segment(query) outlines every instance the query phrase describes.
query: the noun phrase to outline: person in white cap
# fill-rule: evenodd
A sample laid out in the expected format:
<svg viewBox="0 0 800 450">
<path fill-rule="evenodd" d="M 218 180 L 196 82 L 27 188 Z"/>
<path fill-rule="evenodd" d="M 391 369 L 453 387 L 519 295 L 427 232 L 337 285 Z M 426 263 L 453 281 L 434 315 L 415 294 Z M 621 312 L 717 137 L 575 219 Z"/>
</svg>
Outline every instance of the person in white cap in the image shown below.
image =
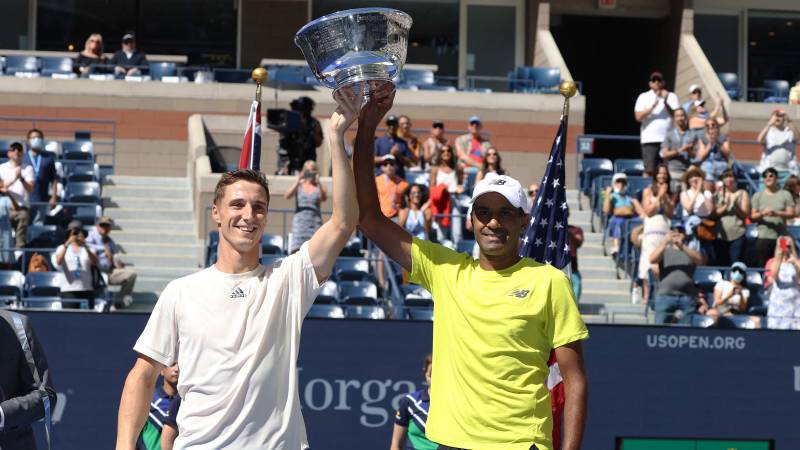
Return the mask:
<svg viewBox="0 0 800 450">
<path fill-rule="evenodd" d="M 563 450 L 576 450 L 580 447 L 586 412 L 587 381 L 584 374 L 581 341 L 589 336 L 574 300 L 569 278 L 557 268 L 519 256 L 519 243 L 529 221 L 526 193 L 518 181 L 505 175 L 487 178 L 476 185 L 472 198 L 471 217 L 479 250 L 478 259 L 434 243 L 416 238 L 381 213 L 372 170 L 372 138 L 381 118 L 366 107 L 359 125 L 354 154 L 360 229 L 389 256 L 410 273 L 410 281 L 421 285 L 431 292 L 434 300 L 433 358 L 431 404 L 426 424 L 426 435 L 442 449 L 466 449 L 501 448 L 505 450 L 553 450 L 551 436 L 553 424 L 547 385 L 549 354 L 554 349 L 565 384 L 566 403 Z"/>
<path fill-rule="evenodd" d="M 603 211 L 608 217 L 608 227 L 611 231 L 613 240 L 613 246 L 612 253 L 618 252 L 622 230 L 626 222 L 637 216 L 644 215 L 644 211 L 639 201 L 628 193 L 628 189 L 627 177 L 625 173 L 615 173 L 612 178 L 612 186 L 608 186 L 605 191 Z"/>
</svg>

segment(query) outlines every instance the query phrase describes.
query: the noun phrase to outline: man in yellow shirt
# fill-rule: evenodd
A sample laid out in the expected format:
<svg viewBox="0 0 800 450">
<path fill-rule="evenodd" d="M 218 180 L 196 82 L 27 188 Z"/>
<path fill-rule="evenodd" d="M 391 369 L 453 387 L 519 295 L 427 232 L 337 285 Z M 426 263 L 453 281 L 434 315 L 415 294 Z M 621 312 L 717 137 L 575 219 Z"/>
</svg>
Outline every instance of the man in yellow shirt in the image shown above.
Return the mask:
<svg viewBox="0 0 800 450">
<path fill-rule="evenodd" d="M 587 384 L 583 366 L 581 340 L 588 338 L 588 332 L 577 309 L 569 280 L 563 272 L 518 255 L 519 240 L 528 222 L 526 195 L 518 181 L 506 176 L 491 178 L 478 184 L 473 195 L 471 216 L 480 253 L 478 260 L 436 244 L 416 239 L 381 213 L 373 175 L 372 139 L 377 125 L 392 105 L 394 94 L 393 85 L 384 85 L 376 94 L 376 101 L 362 108 L 354 154 L 354 165 L 362 231 L 387 254 L 410 273 L 411 280 L 422 285 L 433 294 L 434 306 L 433 360 L 431 402 L 426 431 L 428 437 L 443 449 L 496 450 L 551 450 L 552 419 L 550 397 L 546 386 L 548 353 L 554 348 L 565 385 L 564 450 L 580 449 L 586 413 Z"/>
</svg>

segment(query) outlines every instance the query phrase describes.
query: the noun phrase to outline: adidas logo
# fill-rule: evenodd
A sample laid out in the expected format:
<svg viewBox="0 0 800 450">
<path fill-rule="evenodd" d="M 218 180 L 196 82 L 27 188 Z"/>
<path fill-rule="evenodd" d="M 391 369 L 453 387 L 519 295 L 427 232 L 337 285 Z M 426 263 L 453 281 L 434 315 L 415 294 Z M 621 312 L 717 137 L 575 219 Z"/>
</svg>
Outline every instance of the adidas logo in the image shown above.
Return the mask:
<svg viewBox="0 0 800 450">
<path fill-rule="evenodd" d="M 518 298 L 525 298 L 530 292 L 530 290 L 522 289 L 515 289 L 509 293 L 509 297 L 510 296 Z"/>
<path fill-rule="evenodd" d="M 231 292 L 229 296 L 230 299 L 242 298 L 246 297 L 246 293 L 239 287 L 237 285 Z"/>
</svg>

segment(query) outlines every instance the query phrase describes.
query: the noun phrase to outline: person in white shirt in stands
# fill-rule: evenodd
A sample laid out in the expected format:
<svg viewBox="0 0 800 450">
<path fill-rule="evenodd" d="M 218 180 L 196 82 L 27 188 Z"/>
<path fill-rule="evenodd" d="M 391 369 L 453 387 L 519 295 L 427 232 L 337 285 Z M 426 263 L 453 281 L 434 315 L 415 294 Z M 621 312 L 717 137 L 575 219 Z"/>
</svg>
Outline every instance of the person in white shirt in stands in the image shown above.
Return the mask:
<svg viewBox="0 0 800 450">
<path fill-rule="evenodd" d="M 180 433 L 175 442 L 175 449 L 269 449 L 300 450 L 308 447 L 304 422 L 300 410 L 297 361 L 302 323 L 322 284 L 331 273 L 337 257 L 357 225 L 358 215 L 354 178 L 345 149 L 345 132 L 357 117 L 358 96 L 335 92 L 334 97 L 340 105 L 331 117 L 328 136 L 332 157 L 333 187 L 333 216 L 295 253 L 268 266 L 259 265 L 260 241 L 265 229 L 270 198 L 266 179 L 262 173 L 244 168 L 223 174 L 215 189 L 212 214 L 220 235 L 217 263 L 207 269 L 171 282 L 162 293 L 143 332 L 133 348 L 139 355 L 125 382 L 118 414 L 117 450 L 132 450 L 146 418 L 154 384 L 161 369 L 177 361 L 181 369 L 178 390 L 182 403 L 177 419 Z M 361 111 L 362 117 L 382 113 L 378 108 L 393 91 L 384 87 L 375 91 Z"/>
<path fill-rule="evenodd" d="M 14 142 L 10 145 L 7 153 L 9 160 L 0 165 L 0 193 L 2 197 L 0 201 L 0 217 L 2 233 L 2 244 L 5 248 L 10 246 L 10 230 L 6 228 L 6 220 L 10 220 L 10 225 L 15 229 L 15 235 L 16 247 L 20 248 L 25 246 L 27 229 L 29 221 L 30 194 L 34 186 L 34 174 L 32 166 L 23 166 L 22 162 L 23 156 L 23 145 L 18 142 Z"/>
<path fill-rule="evenodd" d="M 759 168 L 760 172 L 772 166 L 778 172 L 781 185 L 790 174 L 799 175 L 796 154 L 796 145 L 800 138 L 800 134 L 784 110 L 777 107 L 772 113 L 768 122 L 759 134 L 757 140 L 764 148 Z"/>
<path fill-rule="evenodd" d="M 640 134 L 640 139 L 642 151 L 642 157 L 644 164 L 644 176 L 651 177 L 660 161 L 659 154 L 660 148 L 670 127 L 672 119 L 672 111 L 680 106 L 677 96 L 664 88 L 664 78 L 660 72 L 652 72 L 649 79 L 649 90 L 639 95 L 636 102 L 634 112 L 636 121 L 641 123 Z"/>
<path fill-rule="evenodd" d="M 68 299 L 86 299 L 90 310 L 94 308 L 95 299 L 92 272 L 98 261 L 97 255 L 87 246 L 86 240 L 87 232 L 83 228 L 82 222 L 73 219 L 68 225 L 68 237 L 66 242 L 58 247 L 53 256 L 53 265 L 62 273 L 61 282 L 61 297 Z"/>
</svg>

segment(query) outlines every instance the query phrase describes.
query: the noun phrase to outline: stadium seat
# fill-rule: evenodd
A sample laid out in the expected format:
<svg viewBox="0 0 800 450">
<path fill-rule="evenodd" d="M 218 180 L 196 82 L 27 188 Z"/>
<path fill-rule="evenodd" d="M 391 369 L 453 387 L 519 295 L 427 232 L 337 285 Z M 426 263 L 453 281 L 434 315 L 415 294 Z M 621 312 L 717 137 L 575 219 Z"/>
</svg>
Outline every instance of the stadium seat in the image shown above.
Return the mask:
<svg viewBox="0 0 800 450">
<path fill-rule="evenodd" d="M 321 304 L 314 304 L 309 311 L 307 317 L 316 318 L 325 318 L 340 319 L 345 317 L 344 311 L 341 307 L 337 305 Z"/>
<path fill-rule="evenodd" d="M 432 70 L 418 69 L 411 69 L 407 68 L 402 71 L 399 81 L 399 84 L 406 85 L 413 85 L 421 89 L 425 86 L 435 85 L 435 77 Z"/>
<path fill-rule="evenodd" d="M 101 192 L 99 182 L 72 182 L 66 184 L 65 193 L 66 201 L 70 203 L 91 203 L 100 204 L 101 200 Z"/>
<path fill-rule="evenodd" d="M 739 97 L 739 82 L 738 75 L 735 73 L 722 72 L 724 73 L 718 73 L 718 76 L 724 88 L 729 96 L 733 100 L 737 100 Z"/>
<path fill-rule="evenodd" d="M 751 329 L 756 329 L 756 324 L 749 316 L 745 315 L 734 315 L 732 316 L 721 316 L 718 321 L 718 326 L 721 328 L 728 328 Z"/>
<path fill-rule="evenodd" d="M 401 285 L 400 287 L 404 297 L 404 305 L 408 307 L 433 307 L 433 299 L 431 293 L 421 286 L 415 285 Z"/>
<path fill-rule="evenodd" d="M 149 62 L 149 74 L 152 80 L 161 81 L 163 77 L 173 77 L 177 76 L 177 67 L 176 63 L 172 62 Z"/>
<path fill-rule="evenodd" d="M 581 169 L 580 176 L 580 187 L 583 194 L 588 196 L 590 193 L 594 179 L 602 175 L 613 175 L 614 166 L 611 160 L 603 158 L 583 158 L 580 165 Z"/>
<path fill-rule="evenodd" d="M 722 274 L 720 270 L 716 268 L 703 266 L 695 268 L 694 279 L 695 285 L 704 292 L 712 291 L 716 283 L 723 280 Z"/>
<path fill-rule="evenodd" d="M 352 318 L 378 320 L 385 319 L 386 317 L 385 311 L 380 306 L 366 305 L 355 305 L 345 307 L 345 317 Z"/>
<path fill-rule="evenodd" d="M 21 272 L 13 270 L 2 270 L 0 273 L 0 306 L 12 304 L 17 301 L 23 296 L 25 281 L 25 277 Z"/>
<path fill-rule="evenodd" d="M 339 281 L 367 281 L 371 279 L 369 262 L 363 258 L 337 258 L 333 270 L 333 276 Z"/>
<path fill-rule="evenodd" d="M 406 310 L 409 319 L 413 320 L 426 321 L 433 321 L 433 308 L 410 308 Z"/>
<path fill-rule="evenodd" d="M 28 226 L 26 240 L 28 248 L 54 248 L 64 243 L 66 239 L 64 231 L 59 229 L 56 225 L 37 225 L 33 224 Z"/>
<path fill-rule="evenodd" d="M 102 214 L 102 206 L 99 204 L 87 204 L 82 206 L 66 206 L 64 209 L 66 217 L 70 220 L 79 220 L 86 226 L 90 226 L 96 223 L 96 221 Z M 45 221 L 47 221 L 46 217 Z"/>
<path fill-rule="evenodd" d="M 642 191 L 646 188 L 652 185 L 652 179 L 648 177 L 636 176 L 628 176 L 628 194 L 636 198 L 641 202 L 642 198 Z"/>
<path fill-rule="evenodd" d="M 99 181 L 99 169 L 98 165 L 91 162 L 69 162 L 63 165 L 64 177 L 68 183 L 71 182 L 94 181 Z"/>
<path fill-rule="evenodd" d="M 26 296 L 55 296 L 60 297 L 60 287 L 61 279 L 63 275 L 59 272 L 29 272 L 25 278 L 25 288 Z"/>
<path fill-rule="evenodd" d="M 714 318 L 708 316 L 697 314 L 692 314 L 691 321 L 691 326 L 699 328 L 708 328 L 714 326 L 715 322 Z"/>
<path fill-rule="evenodd" d="M 32 296 L 22 298 L 20 301 L 21 306 L 25 308 L 37 309 L 62 310 L 62 299 L 57 296 Z M 88 308 L 88 301 L 84 300 L 77 299 L 73 300 L 78 303 L 82 309 Z"/>
<path fill-rule="evenodd" d="M 517 66 L 514 71 L 508 73 L 509 90 L 512 92 L 527 92 L 531 90 L 533 86 L 531 81 L 527 77 L 527 68 L 524 66 Z"/>
<path fill-rule="evenodd" d="M 334 304 L 338 303 L 338 284 L 334 281 L 328 280 L 321 286 L 318 294 L 315 300 L 315 303 L 320 304 Z"/>
<path fill-rule="evenodd" d="M 765 103 L 788 103 L 789 87 L 789 82 L 786 80 L 763 80 L 763 87 L 764 97 L 761 101 Z"/>
<path fill-rule="evenodd" d="M 339 291 L 339 298 L 341 303 L 353 305 L 377 305 L 377 287 L 374 283 L 366 281 L 343 281 L 338 283 Z"/>
<path fill-rule="evenodd" d="M 33 56 L 9 55 L 5 56 L 6 66 L 5 74 L 10 75 L 16 75 L 17 73 L 34 74 L 38 74 L 39 70 L 39 59 Z"/>
<path fill-rule="evenodd" d="M 251 70 L 245 69 L 233 69 L 215 68 L 213 70 L 214 80 L 218 82 L 229 83 L 247 83 L 251 81 Z"/>
<path fill-rule="evenodd" d="M 92 141 L 82 141 L 74 142 L 66 141 L 61 143 L 61 157 L 63 160 L 74 161 L 90 161 L 93 163 L 95 160 L 94 147 Z"/>
<path fill-rule="evenodd" d="M 416 184 L 424 186 L 428 186 L 429 180 L 429 175 L 427 172 L 418 170 L 407 170 L 405 174 L 405 178 L 409 185 L 413 185 Z"/>
<path fill-rule="evenodd" d="M 643 175 L 644 169 L 644 165 L 642 159 L 631 159 L 621 158 L 614 161 L 614 172 L 617 173 L 621 172 L 625 174 L 630 177 L 634 176 L 639 177 Z"/>
<path fill-rule="evenodd" d="M 91 131 L 87 130 L 76 130 L 74 133 L 74 140 L 77 141 L 91 141 Z"/>
<path fill-rule="evenodd" d="M 549 67 L 528 67 L 526 70 L 527 78 L 532 82 L 533 88 L 533 92 L 542 93 L 559 93 L 558 89 L 561 79 L 560 69 Z"/>
<path fill-rule="evenodd" d="M 466 253 L 472 257 L 474 246 L 476 242 L 475 240 L 463 239 L 457 243 L 456 247 L 457 251 L 462 253 Z"/>
<path fill-rule="evenodd" d="M 262 253 L 265 255 L 284 255 L 284 240 L 282 235 L 274 234 L 263 234 L 261 243 Z"/>
<path fill-rule="evenodd" d="M 339 257 L 361 257 L 362 244 L 361 239 L 357 236 L 351 236 L 345 245 L 340 253 Z"/>
<path fill-rule="evenodd" d="M 51 77 L 54 75 L 64 75 L 71 76 L 75 75 L 73 68 L 73 62 L 72 58 L 66 57 L 40 57 L 41 67 L 41 75 L 47 77 Z"/>
</svg>

